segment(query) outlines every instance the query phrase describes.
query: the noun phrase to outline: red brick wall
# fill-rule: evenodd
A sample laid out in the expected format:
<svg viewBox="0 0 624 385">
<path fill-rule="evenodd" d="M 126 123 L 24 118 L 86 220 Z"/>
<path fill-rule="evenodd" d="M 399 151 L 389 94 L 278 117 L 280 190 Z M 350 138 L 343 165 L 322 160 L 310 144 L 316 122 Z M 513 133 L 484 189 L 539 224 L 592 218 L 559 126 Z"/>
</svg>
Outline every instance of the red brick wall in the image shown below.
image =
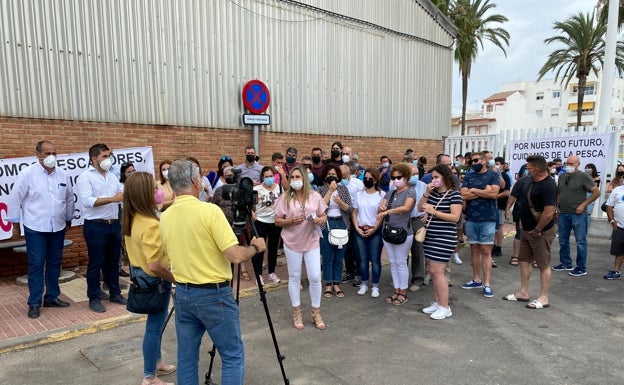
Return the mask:
<svg viewBox="0 0 624 385">
<path fill-rule="evenodd" d="M 194 156 L 199 160 L 204 174 L 215 168 L 221 155 L 230 155 L 238 165 L 244 161 L 244 146 L 253 144 L 253 133 L 251 129 L 247 130 L 216 129 L 210 128 L 129 124 L 0 117 L 0 159 L 33 155 L 36 142 L 43 139 L 53 141 L 58 153 L 85 152 L 95 143 L 104 143 L 113 148 L 153 146 L 155 167 L 162 159 Z M 298 148 L 298 159 L 311 153 L 311 148 L 319 146 L 329 152 L 331 143 L 338 140 L 360 154 L 360 164 L 377 166 L 380 155 L 387 155 L 396 162 L 401 160 L 405 149 L 412 148 L 418 156 L 425 155 L 431 164 L 435 163 L 435 156 L 443 150 L 443 140 L 391 139 L 378 137 L 368 138 L 353 136 L 306 135 L 296 134 L 268 133 L 260 130 L 259 137 L 260 164 L 269 164 L 272 152 L 285 153 L 286 148 L 292 146 Z M 70 229 L 67 236 L 74 244 L 64 251 L 63 268 L 68 269 L 87 263 L 86 247 L 80 227 Z M 11 249 L 0 249 L 0 277 L 13 276 L 25 273 L 27 269 L 25 254 L 13 253 Z"/>
</svg>

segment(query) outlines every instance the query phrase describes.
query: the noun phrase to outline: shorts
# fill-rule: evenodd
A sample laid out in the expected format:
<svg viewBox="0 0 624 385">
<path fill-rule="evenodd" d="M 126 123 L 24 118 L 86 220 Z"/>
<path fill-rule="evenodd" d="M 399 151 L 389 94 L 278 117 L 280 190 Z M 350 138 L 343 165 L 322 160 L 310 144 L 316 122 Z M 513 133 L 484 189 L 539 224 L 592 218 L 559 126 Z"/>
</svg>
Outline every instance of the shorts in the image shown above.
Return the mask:
<svg viewBox="0 0 624 385">
<path fill-rule="evenodd" d="M 624 255 L 624 229 L 617 226 L 617 229 L 613 231 L 612 235 L 612 239 L 610 249 L 610 254 L 615 256 Z"/>
<path fill-rule="evenodd" d="M 551 245 L 557 233 L 557 226 L 552 226 L 551 228 L 542 232 L 541 236 L 534 236 L 529 234 L 529 232 L 523 232 L 521 237 L 518 257 L 518 261 L 521 262 L 531 263 L 535 261 L 540 269 L 550 268 L 551 252 Z"/>
<path fill-rule="evenodd" d="M 466 221 L 465 226 L 465 232 L 468 239 L 468 244 L 472 244 L 493 245 L 494 241 L 494 236 L 496 229 L 496 221 Z"/>
</svg>

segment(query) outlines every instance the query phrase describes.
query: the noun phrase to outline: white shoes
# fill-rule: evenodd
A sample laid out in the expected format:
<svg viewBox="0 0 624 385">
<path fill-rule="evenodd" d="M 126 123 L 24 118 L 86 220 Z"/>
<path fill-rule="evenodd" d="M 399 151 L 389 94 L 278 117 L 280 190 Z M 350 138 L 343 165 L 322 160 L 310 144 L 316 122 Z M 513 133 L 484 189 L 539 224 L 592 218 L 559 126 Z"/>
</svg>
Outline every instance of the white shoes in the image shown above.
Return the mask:
<svg viewBox="0 0 624 385">
<path fill-rule="evenodd" d="M 446 308 L 438 305 L 438 306 L 437 310 L 430 315 L 430 319 L 441 320 L 452 316 L 452 313 L 450 307 Z"/>
<path fill-rule="evenodd" d="M 454 263 L 458 265 L 462 265 L 463 262 L 459 256 L 459 254 L 458 253 L 454 253 L 453 258 Z"/>
<path fill-rule="evenodd" d="M 359 289 L 357 293 L 358 295 L 362 296 L 366 294 L 368 290 L 368 289 L 367 285 L 363 284 L 361 284 Z"/>
<path fill-rule="evenodd" d="M 380 293 L 379 294 L 379 289 L 378 287 L 374 287 L 372 288 L 371 297 L 375 298 L 379 297 Z"/>
<path fill-rule="evenodd" d="M 423 309 L 423 313 L 428 314 L 432 314 L 436 312 L 440 306 L 435 302 L 432 302 L 430 306 Z"/>
<path fill-rule="evenodd" d="M 268 277 L 271 281 L 275 283 L 279 283 L 281 282 L 280 278 L 275 274 L 277 273 L 272 273 L 268 275 Z"/>
</svg>

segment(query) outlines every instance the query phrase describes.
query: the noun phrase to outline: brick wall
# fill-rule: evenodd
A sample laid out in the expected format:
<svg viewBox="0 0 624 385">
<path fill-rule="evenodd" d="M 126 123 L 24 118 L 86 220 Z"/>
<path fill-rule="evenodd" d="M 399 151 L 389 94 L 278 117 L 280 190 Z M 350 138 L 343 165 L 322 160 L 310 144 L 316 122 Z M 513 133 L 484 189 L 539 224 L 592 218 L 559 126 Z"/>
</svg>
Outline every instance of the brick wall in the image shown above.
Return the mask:
<svg viewBox="0 0 624 385">
<path fill-rule="evenodd" d="M 53 141 L 58 153 L 85 152 L 95 143 L 104 143 L 113 148 L 152 146 L 155 166 L 163 159 L 193 156 L 199 160 L 204 174 L 215 168 L 221 155 L 231 155 L 237 165 L 244 161 L 244 146 L 253 144 L 253 130 L 215 129 L 211 128 L 72 121 L 0 117 L 0 159 L 33 155 L 36 142 L 43 139 Z M 266 133 L 261 128 L 259 135 L 260 164 L 269 164 L 272 152 L 285 153 L 286 148 L 292 146 L 298 148 L 298 159 L 311 153 L 310 149 L 317 146 L 329 151 L 332 142 L 339 141 L 352 147 L 360 156 L 360 164 L 377 166 L 380 155 L 387 155 L 395 162 L 401 160 L 405 149 L 412 148 L 418 156 L 425 155 L 431 164 L 435 164 L 435 156 L 444 149 L 442 140 L 392 139 L 378 137 L 368 138 L 353 136 L 304 135 L 298 134 Z M 70 269 L 87 263 L 86 247 L 80 227 L 70 229 L 66 237 L 74 241 L 72 247 L 64 250 L 63 269 Z M 0 277 L 14 276 L 27 272 L 27 262 L 24 254 L 13 253 L 11 249 L 0 249 Z"/>
</svg>

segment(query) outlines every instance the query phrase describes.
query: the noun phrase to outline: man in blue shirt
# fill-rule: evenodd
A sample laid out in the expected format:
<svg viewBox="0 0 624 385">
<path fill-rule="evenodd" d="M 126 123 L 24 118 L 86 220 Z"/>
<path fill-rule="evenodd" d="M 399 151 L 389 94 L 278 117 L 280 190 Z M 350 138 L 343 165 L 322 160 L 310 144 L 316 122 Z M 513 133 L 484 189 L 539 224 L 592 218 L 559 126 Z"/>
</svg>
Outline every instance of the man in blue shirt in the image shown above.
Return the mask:
<svg viewBox="0 0 624 385">
<path fill-rule="evenodd" d="M 492 258 L 491 254 L 498 215 L 497 198 L 500 188 L 500 178 L 497 172 L 492 171 L 488 166 L 486 155 L 482 152 L 471 154 L 472 173 L 467 174 L 461 188 L 462 197 L 466 203 L 465 213 L 466 219 L 465 230 L 471 250 L 471 258 L 473 273 L 473 279 L 461 286 L 465 289 L 483 288 L 483 295 L 487 298 L 492 298 L 494 295 L 490 285 L 492 265 Z M 483 280 L 480 279 L 483 272 Z"/>
</svg>

